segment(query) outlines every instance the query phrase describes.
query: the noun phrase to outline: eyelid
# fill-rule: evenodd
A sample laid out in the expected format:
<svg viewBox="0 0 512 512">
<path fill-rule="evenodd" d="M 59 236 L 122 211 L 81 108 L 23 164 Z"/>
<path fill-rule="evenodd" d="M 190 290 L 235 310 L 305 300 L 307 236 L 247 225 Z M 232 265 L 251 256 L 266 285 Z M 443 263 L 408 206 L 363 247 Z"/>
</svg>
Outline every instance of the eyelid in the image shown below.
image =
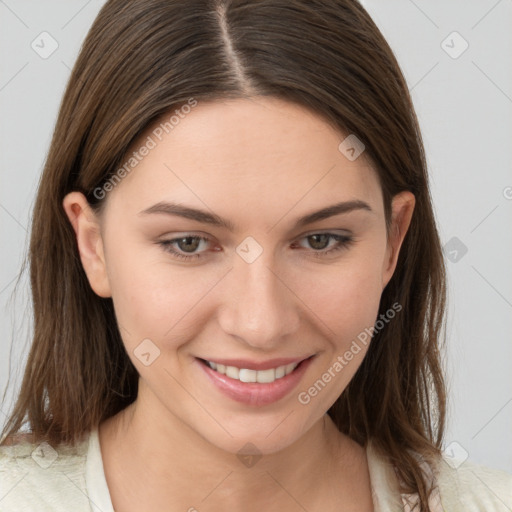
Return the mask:
<svg viewBox="0 0 512 512">
<path fill-rule="evenodd" d="M 323 234 L 327 234 L 335 236 L 351 237 L 353 236 L 353 232 L 347 229 L 331 229 L 325 228 L 327 229 L 308 230 L 310 231 L 303 232 L 289 239 L 288 243 L 292 243 L 317 234 L 319 235 Z"/>
<path fill-rule="evenodd" d="M 326 228 L 322 229 L 310 230 L 295 237 L 294 239 L 302 238 L 316 234 L 322 234 L 345 235 L 351 235 L 352 233 L 350 230 L 346 229 L 333 229 Z"/>
</svg>

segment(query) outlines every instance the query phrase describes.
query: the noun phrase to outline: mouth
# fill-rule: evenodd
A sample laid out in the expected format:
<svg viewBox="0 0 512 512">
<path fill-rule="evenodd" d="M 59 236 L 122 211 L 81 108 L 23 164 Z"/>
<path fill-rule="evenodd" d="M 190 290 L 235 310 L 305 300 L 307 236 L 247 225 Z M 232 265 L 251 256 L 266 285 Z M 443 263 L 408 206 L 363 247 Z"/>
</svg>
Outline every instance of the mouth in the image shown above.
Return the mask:
<svg viewBox="0 0 512 512">
<path fill-rule="evenodd" d="M 198 358 L 200 362 L 218 373 L 226 376 L 231 379 L 246 383 L 255 383 L 268 384 L 285 377 L 290 374 L 303 363 L 315 356 L 311 356 L 295 362 L 291 362 L 287 364 L 278 365 L 274 363 L 275 366 L 263 369 L 255 369 L 256 364 L 240 364 L 240 366 L 225 364 L 204 359 Z M 260 366 L 270 366 L 268 363 L 259 365 Z M 251 366 L 252 368 L 244 367 Z"/>
<path fill-rule="evenodd" d="M 283 398 L 297 387 L 307 369 L 315 358 L 316 354 L 299 361 L 261 370 L 226 365 L 200 358 L 195 358 L 202 374 L 206 375 L 208 384 L 214 384 L 215 388 L 225 396 L 237 402 L 253 406 L 264 406 L 275 402 Z"/>
</svg>

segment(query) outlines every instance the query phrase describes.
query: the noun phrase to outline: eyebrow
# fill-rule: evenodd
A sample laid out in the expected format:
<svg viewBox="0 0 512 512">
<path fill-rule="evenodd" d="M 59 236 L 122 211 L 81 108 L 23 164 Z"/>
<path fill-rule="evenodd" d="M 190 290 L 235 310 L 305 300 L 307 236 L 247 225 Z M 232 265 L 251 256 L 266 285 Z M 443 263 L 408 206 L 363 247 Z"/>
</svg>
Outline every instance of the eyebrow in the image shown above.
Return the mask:
<svg viewBox="0 0 512 512">
<path fill-rule="evenodd" d="M 138 215 L 154 214 L 164 214 L 176 216 L 228 229 L 231 233 L 235 231 L 235 226 L 232 222 L 217 215 L 206 211 L 181 205 L 173 202 L 161 201 L 146 209 L 141 211 Z M 373 213 L 373 211 L 369 204 L 361 200 L 352 200 L 350 201 L 340 202 L 305 215 L 296 220 L 295 228 L 303 227 L 314 222 L 322 220 L 338 215 L 360 210 L 367 211 Z"/>
</svg>

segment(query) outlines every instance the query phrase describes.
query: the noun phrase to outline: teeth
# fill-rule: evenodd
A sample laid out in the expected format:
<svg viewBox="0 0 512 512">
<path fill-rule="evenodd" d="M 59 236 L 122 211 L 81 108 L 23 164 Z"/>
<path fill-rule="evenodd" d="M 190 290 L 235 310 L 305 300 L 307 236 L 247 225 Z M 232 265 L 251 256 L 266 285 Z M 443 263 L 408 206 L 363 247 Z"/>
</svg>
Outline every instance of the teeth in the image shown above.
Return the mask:
<svg viewBox="0 0 512 512">
<path fill-rule="evenodd" d="M 207 361 L 208 365 L 214 370 L 231 378 L 248 383 L 271 383 L 291 373 L 298 365 L 298 363 L 291 363 L 287 365 L 280 366 L 276 368 L 258 371 L 249 369 L 240 369 L 236 367 L 219 364 L 209 361 Z"/>
</svg>

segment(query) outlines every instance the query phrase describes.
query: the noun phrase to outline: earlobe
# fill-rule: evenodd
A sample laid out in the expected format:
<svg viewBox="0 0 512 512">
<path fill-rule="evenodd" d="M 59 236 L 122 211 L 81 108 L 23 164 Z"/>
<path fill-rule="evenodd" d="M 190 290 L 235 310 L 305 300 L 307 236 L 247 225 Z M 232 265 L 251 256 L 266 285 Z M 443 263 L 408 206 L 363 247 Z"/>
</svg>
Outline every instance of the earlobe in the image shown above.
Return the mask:
<svg viewBox="0 0 512 512">
<path fill-rule="evenodd" d="M 87 200 L 83 194 L 79 192 L 71 192 L 65 196 L 62 204 L 65 212 L 75 232 L 79 252 L 81 261 L 91 287 L 97 295 L 104 298 L 111 297 L 111 292 L 107 272 L 103 244 L 103 240 L 101 234 L 99 221 L 90 206 Z"/>
<path fill-rule="evenodd" d="M 400 250 L 406 234 L 409 228 L 411 221 L 415 205 L 415 196 L 409 191 L 403 191 L 393 197 L 392 204 L 392 218 L 386 253 L 382 273 L 382 288 L 383 290 L 391 279 L 396 267 Z"/>
</svg>

